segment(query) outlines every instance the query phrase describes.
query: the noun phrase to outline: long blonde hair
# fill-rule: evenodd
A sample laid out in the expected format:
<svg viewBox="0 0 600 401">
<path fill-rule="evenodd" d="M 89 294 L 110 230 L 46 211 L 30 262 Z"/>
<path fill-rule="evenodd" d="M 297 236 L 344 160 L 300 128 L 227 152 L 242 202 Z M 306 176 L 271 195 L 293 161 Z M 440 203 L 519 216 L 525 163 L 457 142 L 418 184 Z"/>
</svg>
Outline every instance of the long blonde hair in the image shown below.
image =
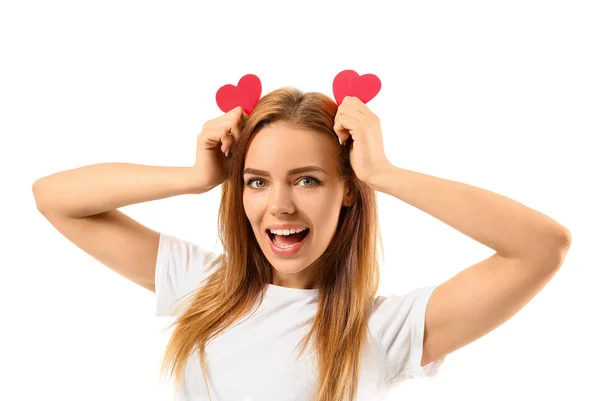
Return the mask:
<svg viewBox="0 0 600 401">
<path fill-rule="evenodd" d="M 170 369 L 171 378 L 175 373 L 176 392 L 188 358 L 193 351 L 198 352 L 205 383 L 210 399 L 210 391 L 205 374 L 206 357 L 205 345 L 232 324 L 248 314 L 257 301 L 259 305 L 272 278 L 271 266 L 261 250 L 244 211 L 242 196 L 244 187 L 243 174 L 244 162 L 249 145 L 255 134 L 265 125 L 280 121 L 297 128 L 315 130 L 338 140 L 333 128 L 337 105 L 332 99 L 319 92 L 304 93 L 296 88 L 285 87 L 265 95 L 257 104 L 242 128 L 239 142 L 231 163 L 230 178 L 223 183 L 218 220 L 219 237 L 224 249 L 221 266 L 198 287 L 188 302 L 179 306 L 176 320 L 167 329 L 175 326 L 162 360 L 161 376 Z M 301 354 L 313 338 L 319 369 L 318 382 L 315 401 L 334 401 L 353 400 L 356 394 L 363 347 L 368 332 L 368 320 L 380 279 L 378 248 L 383 253 L 377 211 L 377 200 L 374 190 L 358 179 L 351 168 L 348 146 L 337 146 L 336 158 L 339 175 L 348 182 L 352 191 L 352 204 L 341 209 L 336 233 L 329 247 L 317 260 L 320 281 L 317 310 L 311 329 L 301 343 Z"/>
</svg>

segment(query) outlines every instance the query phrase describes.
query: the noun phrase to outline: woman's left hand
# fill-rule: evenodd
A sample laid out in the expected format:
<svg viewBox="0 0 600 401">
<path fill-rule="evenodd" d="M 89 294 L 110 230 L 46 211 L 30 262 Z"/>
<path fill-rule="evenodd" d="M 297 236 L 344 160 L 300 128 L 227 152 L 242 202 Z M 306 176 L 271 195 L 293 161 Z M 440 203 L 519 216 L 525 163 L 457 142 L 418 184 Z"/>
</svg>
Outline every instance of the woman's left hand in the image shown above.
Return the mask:
<svg viewBox="0 0 600 401">
<path fill-rule="evenodd" d="M 391 165 L 384 152 L 382 134 L 379 118 L 359 99 L 352 96 L 346 96 L 341 103 L 338 108 L 335 118 L 334 130 L 343 144 L 350 137 L 352 137 L 349 153 L 351 165 L 357 177 L 362 181 L 370 185 L 370 180 L 374 173 L 384 168 L 390 167 Z"/>
</svg>

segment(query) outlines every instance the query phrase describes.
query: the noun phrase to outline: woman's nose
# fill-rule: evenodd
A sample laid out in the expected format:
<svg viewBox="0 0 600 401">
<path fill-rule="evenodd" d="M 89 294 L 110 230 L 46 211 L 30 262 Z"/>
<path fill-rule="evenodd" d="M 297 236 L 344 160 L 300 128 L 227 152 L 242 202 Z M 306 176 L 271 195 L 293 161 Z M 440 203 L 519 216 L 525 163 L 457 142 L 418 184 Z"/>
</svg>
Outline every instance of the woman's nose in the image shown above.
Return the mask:
<svg viewBox="0 0 600 401">
<path fill-rule="evenodd" d="M 295 209 L 292 197 L 292 192 L 289 188 L 282 186 L 274 186 L 269 198 L 269 211 L 274 214 L 285 213 L 292 214 L 295 210 Z"/>
</svg>

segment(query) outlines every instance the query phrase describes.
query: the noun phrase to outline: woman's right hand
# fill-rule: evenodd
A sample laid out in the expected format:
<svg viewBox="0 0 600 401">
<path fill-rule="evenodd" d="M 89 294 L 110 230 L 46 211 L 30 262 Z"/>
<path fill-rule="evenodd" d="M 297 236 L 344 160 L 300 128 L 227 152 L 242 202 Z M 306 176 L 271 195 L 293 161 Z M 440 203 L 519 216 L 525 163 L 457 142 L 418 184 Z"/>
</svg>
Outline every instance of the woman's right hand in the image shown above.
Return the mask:
<svg viewBox="0 0 600 401">
<path fill-rule="evenodd" d="M 195 174 L 197 181 L 198 187 L 205 191 L 209 190 L 219 185 L 229 177 L 230 166 L 231 162 L 231 154 L 236 151 L 241 129 L 248 117 L 241 107 L 236 107 L 220 117 L 207 121 L 202 128 L 202 132 L 198 135 L 197 140 L 196 161 L 194 167 Z"/>
</svg>

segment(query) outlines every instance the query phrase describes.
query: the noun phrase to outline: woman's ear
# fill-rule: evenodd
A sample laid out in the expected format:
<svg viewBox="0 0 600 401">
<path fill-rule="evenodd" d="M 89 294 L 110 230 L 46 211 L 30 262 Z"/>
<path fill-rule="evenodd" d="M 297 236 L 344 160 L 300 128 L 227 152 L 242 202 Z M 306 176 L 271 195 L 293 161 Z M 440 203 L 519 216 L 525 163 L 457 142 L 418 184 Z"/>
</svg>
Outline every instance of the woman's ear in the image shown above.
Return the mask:
<svg viewBox="0 0 600 401">
<path fill-rule="evenodd" d="M 343 206 L 351 206 L 354 200 L 354 195 L 353 197 L 354 192 L 352 189 L 352 187 L 348 181 L 346 181 L 345 186 L 344 198 L 343 202 Z"/>
</svg>

